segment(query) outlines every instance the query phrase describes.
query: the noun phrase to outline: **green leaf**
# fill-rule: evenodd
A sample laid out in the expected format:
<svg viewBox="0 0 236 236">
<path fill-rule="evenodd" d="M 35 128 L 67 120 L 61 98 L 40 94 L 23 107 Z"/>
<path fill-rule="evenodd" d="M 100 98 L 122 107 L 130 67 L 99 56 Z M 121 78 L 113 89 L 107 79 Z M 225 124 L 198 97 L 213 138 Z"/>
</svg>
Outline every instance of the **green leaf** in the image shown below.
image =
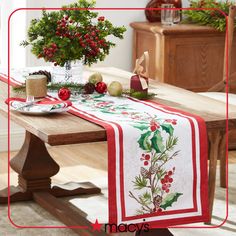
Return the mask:
<svg viewBox="0 0 236 236">
<path fill-rule="evenodd" d="M 105 96 L 104 94 L 96 94 L 98 95 L 93 95 L 93 98 L 96 99 L 101 98 Z M 98 99 L 97 101 L 99 101 Z M 101 101 L 103 101 L 102 99 Z"/>
<path fill-rule="evenodd" d="M 172 125 L 170 124 L 162 124 L 161 126 L 163 130 L 167 132 L 168 134 L 172 136 L 174 131 L 174 129 Z"/>
<path fill-rule="evenodd" d="M 146 125 L 135 125 L 132 127 L 142 130 L 140 131 L 146 130 L 150 127 Z"/>
<path fill-rule="evenodd" d="M 171 193 L 167 195 L 162 202 L 162 204 L 160 205 L 161 209 L 162 207 L 165 211 L 167 207 L 171 207 L 174 202 L 177 202 L 178 198 L 182 195 L 184 194 L 181 193 Z"/>
<path fill-rule="evenodd" d="M 150 137 L 152 133 L 151 131 L 147 131 L 146 133 L 143 133 L 138 141 L 140 148 L 146 151 L 151 151 L 151 144 Z"/>
<path fill-rule="evenodd" d="M 151 140 L 152 147 L 154 148 L 157 153 L 159 153 L 163 152 L 165 147 L 164 148 L 163 142 L 163 138 L 162 140 L 161 134 L 159 130 L 156 130 L 154 133 L 154 135 Z"/>
</svg>

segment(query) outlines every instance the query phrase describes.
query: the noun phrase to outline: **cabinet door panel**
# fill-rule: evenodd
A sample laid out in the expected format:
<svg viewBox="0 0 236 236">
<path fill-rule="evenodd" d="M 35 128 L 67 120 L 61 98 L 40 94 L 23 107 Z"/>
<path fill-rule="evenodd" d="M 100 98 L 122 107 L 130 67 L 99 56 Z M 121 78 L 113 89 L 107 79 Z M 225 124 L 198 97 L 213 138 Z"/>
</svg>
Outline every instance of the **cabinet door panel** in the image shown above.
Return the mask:
<svg viewBox="0 0 236 236">
<path fill-rule="evenodd" d="M 170 63 L 168 76 L 165 80 L 174 85 L 195 91 L 205 91 L 214 85 L 222 79 L 223 73 L 224 47 L 224 37 L 202 37 L 200 38 L 194 38 L 174 39 L 170 40 L 171 46 L 170 57 L 174 59 L 169 61 Z M 232 71 L 236 71 L 236 61 L 233 57 L 232 67 Z M 236 55 L 236 43 L 233 49 L 233 55 Z"/>
</svg>

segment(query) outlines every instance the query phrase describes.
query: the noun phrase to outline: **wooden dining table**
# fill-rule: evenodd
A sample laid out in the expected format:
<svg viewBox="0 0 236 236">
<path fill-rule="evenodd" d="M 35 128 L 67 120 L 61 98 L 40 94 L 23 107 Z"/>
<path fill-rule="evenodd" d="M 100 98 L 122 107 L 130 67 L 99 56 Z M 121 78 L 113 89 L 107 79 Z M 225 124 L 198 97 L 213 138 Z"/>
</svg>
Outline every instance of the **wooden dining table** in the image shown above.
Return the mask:
<svg viewBox="0 0 236 236">
<path fill-rule="evenodd" d="M 88 182 L 78 184 L 77 188 L 70 189 L 55 186 L 51 187 L 51 177 L 59 173 L 60 167 L 50 155 L 47 150 L 46 144 L 53 146 L 93 142 L 106 141 L 107 137 L 105 129 L 95 124 L 73 115 L 69 113 L 55 114 L 48 116 L 28 116 L 15 111 L 10 111 L 10 120 L 18 124 L 26 130 L 25 139 L 23 146 L 15 157 L 11 159 L 10 165 L 13 170 L 18 173 L 18 187 L 10 186 L 10 201 L 13 202 L 33 200 L 56 217 L 67 226 L 84 226 L 82 227 L 72 227 L 74 231 L 80 233 L 82 232 L 92 236 L 93 232 L 86 229 L 91 229 L 91 222 L 84 218 L 80 211 L 71 206 L 69 202 L 62 201 L 59 197 L 73 196 L 77 196 L 81 194 L 96 194 L 102 192 L 99 188 Z M 206 123 L 209 143 L 209 205 L 210 213 L 212 213 L 215 192 L 217 159 L 221 160 L 221 185 L 225 186 L 226 150 L 226 104 L 177 87 L 151 80 L 149 90 L 157 95 L 152 99 L 162 104 L 203 117 Z M 121 82 L 125 89 L 129 87 L 131 73 L 114 68 L 108 67 L 88 69 L 92 72 L 97 71 L 103 74 L 104 81 L 108 83 L 115 80 Z M 8 108 L 4 101 L 7 97 L 7 85 L 0 81 L 1 90 L 0 101 L 0 113 L 7 118 L 8 115 Z M 229 105 L 229 111 L 228 130 L 236 129 L 236 106 Z M 8 199 L 8 189 L 4 189 L 0 191 L 0 203 L 7 203 Z M 96 232 L 96 235 L 108 235 L 104 231 Z"/>
</svg>

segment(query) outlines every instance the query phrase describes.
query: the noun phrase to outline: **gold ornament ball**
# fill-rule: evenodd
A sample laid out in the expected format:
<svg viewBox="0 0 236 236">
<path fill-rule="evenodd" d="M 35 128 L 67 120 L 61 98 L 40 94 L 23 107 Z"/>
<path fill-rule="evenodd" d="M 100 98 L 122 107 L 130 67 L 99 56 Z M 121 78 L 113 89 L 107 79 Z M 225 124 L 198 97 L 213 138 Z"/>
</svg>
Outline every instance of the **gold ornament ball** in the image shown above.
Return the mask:
<svg viewBox="0 0 236 236">
<path fill-rule="evenodd" d="M 113 81 L 108 87 L 108 91 L 109 95 L 114 96 L 121 96 L 123 91 L 123 88 L 121 83 L 117 81 Z"/>
<path fill-rule="evenodd" d="M 89 83 L 91 83 L 95 85 L 99 82 L 102 82 L 103 80 L 103 78 L 101 74 L 99 73 L 96 73 L 92 74 L 89 78 Z"/>
</svg>

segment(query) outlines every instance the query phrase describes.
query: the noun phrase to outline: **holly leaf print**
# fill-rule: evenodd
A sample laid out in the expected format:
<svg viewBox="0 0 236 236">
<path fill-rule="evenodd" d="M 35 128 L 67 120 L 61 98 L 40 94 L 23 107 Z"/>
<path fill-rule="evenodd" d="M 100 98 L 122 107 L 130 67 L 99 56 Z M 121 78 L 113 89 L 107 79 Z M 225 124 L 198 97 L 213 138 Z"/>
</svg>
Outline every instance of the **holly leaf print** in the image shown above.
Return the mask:
<svg viewBox="0 0 236 236">
<path fill-rule="evenodd" d="M 94 95 L 93 98 L 96 99 L 101 98 L 105 96 L 104 94 L 96 94 L 98 95 Z"/>
<path fill-rule="evenodd" d="M 156 130 L 151 140 L 152 147 L 154 148 L 157 153 L 160 153 L 164 151 L 165 147 L 163 144 L 163 140 L 161 136 L 161 134 L 159 130 Z"/>
<path fill-rule="evenodd" d="M 147 125 L 135 125 L 132 127 L 142 130 L 140 131 L 146 130 L 150 127 Z"/>
<path fill-rule="evenodd" d="M 151 151 L 152 147 L 151 144 L 150 137 L 152 133 L 151 131 L 147 131 L 146 133 L 143 133 L 138 141 L 140 148 L 146 151 Z"/>
<path fill-rule="evenodd" d="M 171 193 L 167 195 L 162 202 L 162 204 L 160 205 L 161 209 L 162 207 L 165 211 L 167 207 L 171 207 L 174 202 L 177 202 L 178 198 L 182 195 L 184 194 L 181 193 Z"/>
<path fill-rule="evenodd" d="M 166 131 L 171 137 L 173 135 L 174 129 L 172 125 L 170 124 L 162 124 L 161 126 L 164 131 Z"/>
</svg>

